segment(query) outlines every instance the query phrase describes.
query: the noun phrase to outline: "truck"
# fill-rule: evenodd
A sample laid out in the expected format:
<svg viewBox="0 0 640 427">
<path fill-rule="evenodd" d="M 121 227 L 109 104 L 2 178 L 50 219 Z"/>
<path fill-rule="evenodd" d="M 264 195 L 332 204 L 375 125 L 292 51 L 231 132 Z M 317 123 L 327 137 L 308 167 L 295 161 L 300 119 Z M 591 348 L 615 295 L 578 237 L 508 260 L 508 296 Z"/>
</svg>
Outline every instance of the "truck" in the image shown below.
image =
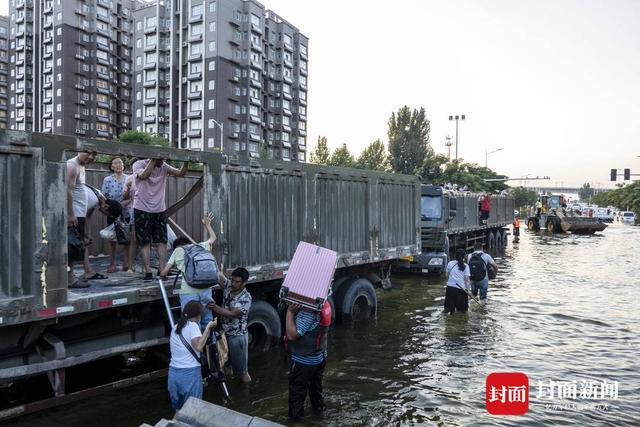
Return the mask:
<svg viewBox="0 0 640 427">
<path fill-rule="evenodd" d="M 566 233 L 570 232 L 574 234 L 593 234 L 598 231 L 602 231 L 608 226 L 600 219 L 593 216 L 597 207 L 588 207 L 588 216 L 578 215 L 570 209 L 566 209 L 566 205 L 563 205 L 560 195 L 543 195 L 541 197 L 542 207 L 541 212 L 532 212 L 527 219 L 527 228 L 531 231 L 538 231 L 542 228 L 546 229 L 548 233 Z"/>
<path fill-rule="evenodd" d="M 185 233 L 197 240 L 201 237 L 201 219 L 204 213 L 214 213 L 214 229 L 218 237 L 212 251 L 226 274 L 241 265 L 251 272 L 247 288 L 254 299 L 248 322 L 250 351 L 263 351 L 281 339 L 283 322 L 277 309 L 279 291 L 297 244 L 303 240 L 339 252 L 330 301 L 337 321 L 366 320 L 377 313 L 376 287 L 388 283 L 391 266 L 403 258 L 420 253 L 420 181 L 412 176 L 264 159 L 254 159 L 218 153 L 118 143 L 58 135 L 0 130 L 0 337 L 0 396 L 7 386 L 32 377 L 46 375 L 51 387 L 47 399 L 65 398 L 65 370 L 114 355 L 167 346 L 169 327 L 158 283 L 146 283 L 139 277 L 116 272 L 84 289 L 68 288 L 67 274 L 66 160 L 79 152 L 92 152 L 129 159 L 138 158 L 168 159 L 202 166 L 183 178 L 168 177 L 168 216 L 177 225 L 176 234 Z M 0 406 L 0 419 L 38 409 L 54 403 L 26 403 L 17 408 Z M 98 187 L 107 170 L 87 170 L 86 181 Z M 165 285 L 173 308 L 180 308 L 170 279 Z M 92 219 L 91 232 L 94 236 L 105 223 L 104 218 Z M 96 241 L 92 254 L 105 253 Z"/>
<path fill-rule="evenodd" d="M 434 273 L 443 273 L 449 259 L 449 255 L 459 248 L 471 251 L 477 241 L 484 242 L 486 248 L 491 250 L 503 248 L 507 243 L 507 227 L 514 221 L 514 199 L 510 196 L 492 196 L 491 209 L 488 220 L 484 224 L 480 219 L 478 201 L 481 195 L 467 192 L 463 193 L 444 191 L 441 186 L 427 185 L 421 185 L 421 210 L 420 214 L 421 228 L 420 236 L 421 254 L 410 257 L 403 267 L 411 272 Z"/>
</svg>

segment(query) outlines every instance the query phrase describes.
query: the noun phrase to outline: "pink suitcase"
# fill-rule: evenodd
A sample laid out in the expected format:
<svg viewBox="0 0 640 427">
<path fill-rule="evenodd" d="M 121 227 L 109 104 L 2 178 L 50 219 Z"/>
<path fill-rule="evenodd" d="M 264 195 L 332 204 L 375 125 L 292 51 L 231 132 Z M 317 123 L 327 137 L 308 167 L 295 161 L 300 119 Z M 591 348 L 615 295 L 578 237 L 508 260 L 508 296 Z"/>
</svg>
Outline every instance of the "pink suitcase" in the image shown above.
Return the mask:
<svg viewBox="0 0 640 427">
<path fill-rule="evenodd" d="M 325 248 L 304 242 L 300 242 L 295 252 L 280 292 L 281 300 L 291 303 L 295 303 L 316 311 L 321 311 L 323 304 L 327 298 L 336 267 L 337 257 L 337 252 Z"/>
</svg>

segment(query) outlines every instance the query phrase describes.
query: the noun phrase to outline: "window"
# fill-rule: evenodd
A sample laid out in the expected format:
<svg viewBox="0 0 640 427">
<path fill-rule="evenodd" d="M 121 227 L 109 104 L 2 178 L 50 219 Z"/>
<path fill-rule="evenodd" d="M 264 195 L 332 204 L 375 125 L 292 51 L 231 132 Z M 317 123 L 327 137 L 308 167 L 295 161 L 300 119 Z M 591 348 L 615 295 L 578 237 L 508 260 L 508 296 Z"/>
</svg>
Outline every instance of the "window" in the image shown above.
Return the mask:
<svg viewBox="0 0 640 427">
<path fill-rule="evenodd" d="M 299 94 L 299 99 L 304 100 L 306 100 L 306 92 L 301 91 Z"/>
<path fill-rule="evenodd" d="M 250 91 L 250 97 L 255 98 L 259 98 L 260 95 L 258 90 L 254 88 L 251 88 Z"/>
<path fill-rule="evenodd" d="M 148 70 L 146 71 L 145 72 L 145 81 L 149 82 L 155 80 L 157 75 L 155 70 Z"/>
<path fill-rule="evenodd" d="M 108 110 L 107 110 L 103 108 L 96 108 L 96 115 L 108 117 Z"/>
<path fill-rule="evenodd" d="M 153 35 L 147 35 L 145 38 L 145 46 L 148 47 L 154 47 L 156 44 L 157 38 L 155 34 Z"/>
<path fill-rule="evenodd" d="M 215 108 L 215 99 L 210 99 L 208 102 L 208 106 L 209 110 L 211 110 Z"/>
<path fill-rule="evenodd" d="M 193 5 L 191 8 L 191 17 L 192 17 L 196 18 L 201 16 L 203 12 L 203 5 L 201 4 L 197 4 L 199 5 Z"/>
<path fill-rule="evenodd" d="M 154 88 L 145 88 L 145 99 L 154 99 L 156 96 L 156 89 Z"/>
<path fill-rule="evenodd" d="M 137 56 L 136 59 L 136 64 L 137 66 L 141 66 L 142 62 L 142 58 L 139 56 Z"/>
<path fill-rule="evenodd" d="M 259 112 L 257 106 L 252 105 L 249 107 L 249 111 L 250 115 L 255 116 L 259 116 Z"/>
<path fill-rule="evenodd" d="M 215 80 L 210 80 L 208 83 L 208 89 L 210 90 L 214 90 L 215 88 Z"/>
<path fill-rule="evenodd" d="M 288 126 L 290 126 L 290 118 L 287 116 L 283 116 L 282 119 L 282 124 Z"/>
<path fill-rule="evenodd" d="M 251 16 L 251 23 L 256 26 L 259 27 L 260 27 L 261 23 L 261 21 L 260 17 L 252 13 Z"/>
<path fill-rule="evenodd" d="M 282 107 L 287 110 L 290 110 L 290 101 L 285 99 L 282 102 Z"/>
<path fill-rule="evenodd" d="M 213 13 L 214 12 L 216 11 L 216 1 L 212 1 L 209 5 L 209 12 Z"/>
<path fill-rule="evenodd" d="M 190 111 L 193 112 L 197 112 L 201 111 L 202 107 L 202 101 L 200 100 L 192 100 L 190 104 Z"/>
<path fill-rule="evenodd" d="M 289 94 L 291 92 L 290 85 L 285 83 L 285 84 L 282 85 L 282 89 L 284 93 Z"/>
<path fill-rule="evenodd" d="M 107 95 L 103 94 L 96 94 L 96 101 L 105 103 L 108 102 L 108 98 Z"/>
<path fill-rule="evenodd" d="M 209 24 L 209 31 L 211 32 L 215 32 L 216 30 L 216 22 L 214 21 Z"/>
<path fill-rule="evenodd" d="M 200 23 L 196 24 L 192 24 L 191 27 L 191 36 L 197 36 L 202 34 L 203 30 L 203 25 Z"/>
<path fill-rule="evenodd" d="M 192 43 L 190 47 L 190 55 L 198 55 L 202 53 L 202 43 Z"/>
<path fill-rule="evenodd" d="M 146 17 L 145 20 L 145 27 L 147 28 L 151 28 L 155 26 L 156 24 L 156 17 L 154 16 L 150 17 Z"/>
<path fill-rule="evenodd" d="M 190 122 L 190 127 L 189 129 L 193 131 L 196 130 L 201 130 L 202 126 L 202 123 L 201 119 L 192 119 Z"/>
<path fill-rule="evenodd" d="M 103 60 L 108 61 L 108 54 L 105 52 L 100 50 L 96 50 L 96 57 Z"/>
<path fill-rule="evenodd" d="M 157 56 L 155 52 L 151 53 L 146 53 L 145 56 L 145 64 L 153 64 L 156 62 Z"/>
<path fill-rule="evenodd" d="M 192 93 L 196 93 L 202 90 L 201 82 L 197 81 L 194 81 L 190 82 L 190 92 Z"/>
<path fill-rule="evenodd" d="M 284 44 L 290 46 L 291 46 L 292 42 L 292 39 L 290 35 L 286 34 L 283 35 Z"/>
<path fill-rule="evenodd" d="M 97 79 L 96 82 L 96 87 L 105 89 L 108 88 L 108 84 L 107 82 L 103 80 Z"/>
<path fill-rule="evenodd" d="M 216 43 L 215 41 L 211 41 L 210 43 L 209 41 L 209 51 L 212 52 L 216 50 Z"/>
<path fill-rule="evenodd" d="M 136 39 L 136 48 L 140 49 L 141 47 L 142 49 L 142 40 L 143 39 L 140 38 Z"/>
<path fill-rule="evenodd" d="M 307 53 L 307 46 L 303 45 L 300 45 L 299 47 L 300 53 L 306 55 Z"/>
<path fill-rule="evenodd" d="M 209 71 L 214 71 L 215 69 L 215 61 L 213 60 L 212 59 L 209 63 L 208 67 Z"/>
<path fill-rule="evenodd" d="M 201 73 L 202 64 L 199 62 L 192 62 L 190 66 L 190 70 L 191 74 Z"/>
</svg>

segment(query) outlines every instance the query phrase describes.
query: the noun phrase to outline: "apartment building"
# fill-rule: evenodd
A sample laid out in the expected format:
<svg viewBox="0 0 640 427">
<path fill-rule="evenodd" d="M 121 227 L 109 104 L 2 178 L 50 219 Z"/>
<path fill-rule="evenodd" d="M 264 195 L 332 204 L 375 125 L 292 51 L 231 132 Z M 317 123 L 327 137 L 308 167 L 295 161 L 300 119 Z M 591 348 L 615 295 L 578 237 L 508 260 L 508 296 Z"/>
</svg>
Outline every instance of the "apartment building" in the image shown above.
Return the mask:
<svg viewBox="0 0 640 427">
<path fill-rule="evenodd" d="M 8 83 L 9 67 L 8 63 L 9 57 L 9 16 L 0 16 L 0 129 L 8 128 Z"/>
<path fill-rule="evenodd" d="M 138 130 L 164 135 L 179 147 L 193 149 L 223 148 L 228 154 L 244 154 L 252 157 L 267 156 L 285 160 L 306 161 L 306 130 L 307 60 L 308 39 L 295 27 L 254 0 L 192 0 L 183 2 L 160 1 L 140 7 L 134 13 L 133 75 L 134 79 L 133 127 Z"/>
<path fill-rule="evenodd" d="M 121 132 L 131 127 L 131 91 L 132 17 L 134 2 L 130 0 L 10 0 L 10 60 L 11 66 L 9 82 L 9 126 L 14 129 L 77 135 L 109 139 L 115 138 Z"/>
</svg>

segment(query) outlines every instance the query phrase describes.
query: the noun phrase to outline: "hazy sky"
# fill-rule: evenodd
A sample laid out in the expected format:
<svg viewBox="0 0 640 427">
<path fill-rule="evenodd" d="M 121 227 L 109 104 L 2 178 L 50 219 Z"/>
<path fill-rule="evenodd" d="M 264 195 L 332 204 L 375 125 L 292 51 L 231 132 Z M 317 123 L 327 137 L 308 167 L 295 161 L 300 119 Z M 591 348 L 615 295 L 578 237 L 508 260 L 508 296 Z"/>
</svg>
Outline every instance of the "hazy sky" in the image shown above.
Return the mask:
<svg viewBox="0 0 640 427">
<path fill-rule="evenodd" d="M 505 149 L 489 156 L 489 167 L 513 177 L 530 174 L 552 176 L 549 183 L 580 184 L 586 181 L 608 185 L 609 168 L 631 167 L 633 172 L 640 172 L 640 70 L 640 1 L 630 0 L 412 0 L 396 0 L 392 2 L 317 0 L 264 0 L 263 4 L 294 24 L 310 38 L 309 56 L 308 145 L 312 149 L 319 135 L 327 136 L 331 148 L 346 143 L 353 153 L 358 153 L 375 138 L 385 139 L 389 114 L 403 105 L 426 108 L 431 124 L 431 143 L 437 151 L 445 153 L 445 135 L 454 136 L 454 124 L 447 119 L 449 114 L 466 114 L 467 118 L 459 127 L 459 155 L 466 160 L 484 164 L 486 150 Z M 8 0 L 0 0 L 0 12 L 6 13 Z"/>
</svg>

